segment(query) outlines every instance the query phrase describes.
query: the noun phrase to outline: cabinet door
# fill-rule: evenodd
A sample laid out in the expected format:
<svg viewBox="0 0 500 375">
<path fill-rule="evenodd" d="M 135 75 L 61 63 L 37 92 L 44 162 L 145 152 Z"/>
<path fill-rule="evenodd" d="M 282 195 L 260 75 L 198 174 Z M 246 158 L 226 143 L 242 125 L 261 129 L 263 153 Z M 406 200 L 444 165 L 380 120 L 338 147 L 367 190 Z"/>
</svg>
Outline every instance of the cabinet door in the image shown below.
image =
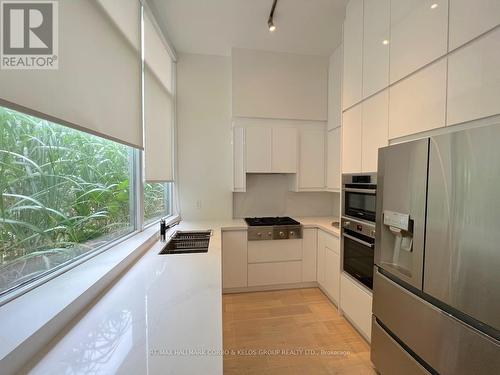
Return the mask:
<svg viewBox="0 0 500 375">
<path fill-rule="evenodd" d="M 340 306 L 343 313 L 348 316 L 349 320 L 353 322 L 367 340 L 370 341 L 371 335 L 372 303 L 372 295 L 363 287 L 343 272 L 341 276 Z"/>
<path fill-rule="evenodd" d="M 250 173 L 267 173 L 271 172 L 271 149 L 272 129 L 264 127 L 248 127 L 246 130 L 246 171 Z"/>
<path fill-rule="evenodd" d="M 233 191 L 238 192 L 244 192 L 246 189 L 246 181 L 245 158 L 245 128 L 233 128 Z"/>
<path fill-rule="evenodd" d="M 340 166 L 341 151 L 340 148 L 341 128 L 337 128 L 332 130 L 328 131 L 327 140 L 327 188 L 333 190 L 340 190 L 341 180 L 340 173 L 341 175 Z"/>
<path fill-rule="evenodd" d="M 317 280 L 317 229 L 303 229 L 302 250 L 302 282 L 311 282 Z"/>
<path fill-rule="evenodd" d="M 328 93 L 328 130 L 330 130 L 341 126 L 341 120 L 342 108 L 341 104 L 342 100 L 342 46 L 338 46 L 330 57 L 329 68 Z"/>
<path fill-rule="evenodd" d="M 388 86 L 389 78 L 389 51 L 390 29 L 390 0 L 364 0 L 364 26 L 363 49 L 363 99 Z"/>
<path fill-rule="evenodd" d="M 272 133 L 272 173 L 297 173 L 297 149 L 298 145 L 297 134 L 297 129 L 293 128 L 273 128 Z"/>
<path fill-rule="evenodd" d="M 377 172 L 378 149 L 388 145 L 388 106 L 389 104 L 388 89 L 383 91 L 363 102 L 362 131 L 362 172 Z"/>
<path fill-rule="evenodd" d="M 360 104 L 343 113 L 342 140 L 342 173 L 360 173 L 361 171 L 362 123 L 362 105 Z"/>
<path fill-rule="evenodd" d="M 413 0 L 391 1 L 391 29 L 390 52 L 390 80 L 391 84 L 447 53 L 448 21 L 448 0 L 435 0 L 431 1 Z"/>
<path fill-rule="evenodd" d="M 343 33 L 344 37 L 343 42 L 343 95 L 343 110 L 358 102 L 362 99 L 362 71 L 363 37 L 363 0 L 351 0 L 347 5 Z"/>
<path fill-rule="evenodd" d="M 399 82 L 390 88 L 389 121 L 389 139 L 405 136 L 445 126 L 446 98 L 446 74 L 447 66 L 446 59 L 442 59 L 435 63 L 426 67 L 413 75 Z"/>
<path fill-rule="evenodd" d="M 455 124 L 493 115 L 500 114 L 500 29 L 496 29 L 450 55 L 448 67 L 448 88 L 447 125 Z"/>
<path fill-rule="evenodd" d="M 496 0 L 450 0 L 449 35 L 449 49 L 452 50 L 469 41 L 500 24 L 500 1 Z"/>
<path fill-rule="evenodd" d="M 320 129 L 315 129 L 313 130 L 305 130 L 301 131 L 300 142 L 300 160 L 299 183 L 299 188 L 308 189 L 325 188 L 325 131 Z"/>
<path fill-rule="evenodd" d="M 318 237 L 317 270 L 317 280 L 320 285 L 324 287 L 325 285 L 325 261 L 326 239 L 326 235 L 323 231 L 319 230 L 318 233 Z"/>
<path fill-rule="evenodd" d="M 228 288 L 247 287 L 247 231 L 226 231 L 222 233 L 222 270 L 223 288 Z"/>
<path fill-rule="evenodd" d="M 339 299 L 340 279 L 340 257 L 338 253 L 326 246 L 325 251 L 325 288 L 330 297 L 334 300 L 335 303 L 338 303 Z"/>
</svg>

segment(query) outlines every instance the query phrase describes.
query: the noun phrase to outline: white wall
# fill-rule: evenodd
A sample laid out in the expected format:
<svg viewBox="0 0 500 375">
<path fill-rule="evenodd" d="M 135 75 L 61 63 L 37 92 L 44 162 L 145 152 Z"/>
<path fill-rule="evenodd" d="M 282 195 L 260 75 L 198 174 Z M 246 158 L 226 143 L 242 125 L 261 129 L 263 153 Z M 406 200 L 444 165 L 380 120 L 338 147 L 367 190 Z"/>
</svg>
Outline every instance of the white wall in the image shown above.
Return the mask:
<svg viewBox="0 0 500 375">
<path fill-rule="evenodd" d="M 233 90 L 233 116 L 244 117 L 327 121 L 328 70 L 328 58 L 321 56 L 313 56 L 232 48 Z"/>
<path fill-rule="evenodd" d="M 232 156 L 231 133 L 231 57 L 188 54 L 179 54 L 177 66 L 177 109 L 178 143 L 178 171 L 181 215 L 186 220 L 223 219 L 232 217 Z"/>
<path fill-rule="evenodd" d="M 234 217 L 241 218 L 247 217 L 266 216 L 333 216 L 338 217 L 339 213 L 339 194 L 327 192 L 301 192 L 299 193 L 289 192 L 289 176 L 285 174 L 247 174 L 247 189 L 245 193 L 234 193 Z"/>
</svg>

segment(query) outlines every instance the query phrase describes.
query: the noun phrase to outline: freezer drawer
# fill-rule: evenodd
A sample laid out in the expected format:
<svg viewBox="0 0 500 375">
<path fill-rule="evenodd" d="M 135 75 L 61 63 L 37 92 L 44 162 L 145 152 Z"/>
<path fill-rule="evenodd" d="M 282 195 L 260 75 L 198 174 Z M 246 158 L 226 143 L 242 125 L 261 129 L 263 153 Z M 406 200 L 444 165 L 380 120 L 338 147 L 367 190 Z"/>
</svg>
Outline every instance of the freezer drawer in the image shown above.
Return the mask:
<svg viewBox="0 0 500 375">
<path fill-rule="evenodd" d="M 377 371 L 382 375 L 399 375 L 403 374 L 408 375 L 426 375 L 431 374 L 423 367 L 394 340 L 377 322 L 374 317 L 372 323 L 371 359 Z"/>
<path fill-rule="evenodd" d="M 418 356 L 441 375 L 490 374 L 497 373 L 500 366 L 500 343 L 479 332 L 410 292 L 383 275 L 377 269 L 374 275 L 374 292 L 373 313 L 387 328 Z"/>
</svg>

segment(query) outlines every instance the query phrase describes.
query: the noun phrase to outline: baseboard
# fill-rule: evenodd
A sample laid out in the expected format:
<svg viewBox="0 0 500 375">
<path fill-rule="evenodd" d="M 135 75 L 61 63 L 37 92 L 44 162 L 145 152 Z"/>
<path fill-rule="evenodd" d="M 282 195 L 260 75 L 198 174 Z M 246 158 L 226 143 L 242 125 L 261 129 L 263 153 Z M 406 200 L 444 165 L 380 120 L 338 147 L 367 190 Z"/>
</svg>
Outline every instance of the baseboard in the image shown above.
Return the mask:
<svg viewBox="0 0 500 375">
<path fill-rule="evenodd" d="M 222 289 L 222 293 L 225 294 L 242 293 L 251 292 L 268 291 L 294 289 L 307 288 L 319 287 L 318 283 L 314 281 L 315 282 L 305 282 L 289 284 L 282 284 L 259 286 L 231 288 Z"/>
</svg>

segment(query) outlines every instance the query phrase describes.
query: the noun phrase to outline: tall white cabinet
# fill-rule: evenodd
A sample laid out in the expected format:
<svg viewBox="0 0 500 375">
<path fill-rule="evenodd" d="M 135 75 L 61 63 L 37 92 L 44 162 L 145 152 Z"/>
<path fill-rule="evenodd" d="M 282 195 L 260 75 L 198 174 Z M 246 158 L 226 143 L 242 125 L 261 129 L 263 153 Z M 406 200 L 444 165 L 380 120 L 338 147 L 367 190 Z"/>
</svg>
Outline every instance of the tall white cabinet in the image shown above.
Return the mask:
<svg viewBox="0 0 500 375">
<path fill-rule="evenodd" d="M 390 0 L 364 0 L 363 55 L 363 76 L 362 85 L 363 99 L 387 87 L 389 80 L 389 61 L 390 39 Z"/>
<path fill-rule="evenodd" d="M 342 106 L 344 110 L 362 100 L 362 83 L 363 61 L 363 0 L 351 0 L 347 5 L 344 26 L 343 59 L 343 95 Z"/>
<path fill-rule="evenodd" d="M 390 15 L 391 19 L 390 31 L 391 35 L 390 44 L 390 84 L 395 82 L 447 53 L 448 23 L 448 0 L 435 0 L 431 1 L 413 0 L 391 1 Z"/>
<path fill-rule="evenodd" d="M 306 129 L 300 131 L 300 152 L 300 158 L 298 180 L 299 190 L 312 189 L 323 189 L 325 186 L 325 129 L 318 129 L 304 130 Z"/>
<path fill-rule="evenodd" d="M 450 0 L 449 29 L 449 49 L 450 51 L 460 46 L 476 37 L 500 24 L 500 1 L 496 0 Z"/>
<path fill-rule="evenodd" d="M 333 191 L 340 191 L 341 187 L 341 163 L 340 159 L 341 151 L 341 126 L 336 128 L 328 131 L 327 134 L 327 189 Z"/>
<path fill-rule="evenodd" d="M 358 104 L 343 113 L 342 140 L 342 173 L 361 173 L 362 135 L 362 105 Z"/>
</svg>

